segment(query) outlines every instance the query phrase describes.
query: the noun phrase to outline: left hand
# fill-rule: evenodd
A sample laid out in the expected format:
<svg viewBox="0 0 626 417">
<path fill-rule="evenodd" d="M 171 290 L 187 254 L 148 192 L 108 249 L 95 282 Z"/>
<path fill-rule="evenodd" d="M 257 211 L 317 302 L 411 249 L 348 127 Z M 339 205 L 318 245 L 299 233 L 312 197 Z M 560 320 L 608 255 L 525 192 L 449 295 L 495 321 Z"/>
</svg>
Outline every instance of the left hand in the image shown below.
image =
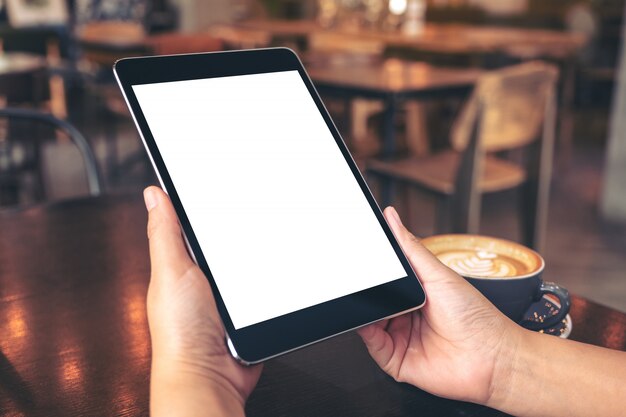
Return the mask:
<svg viewBox="0 0 626 417">
<path fill-rule="evenodd" d="M 147 299 L 148 317 L 152 343 L 151 396 L 151 412 L 152 416 L 169 415 L 205 415 L 209 410 L 215 415 L 217 411 L 223 415 L 243 415 L 244 403 L 258 381 L 262 366 L 244 367 L 233 359 L 225 345 L 225 332 L 219 316 L 209 282 L 203 273 L 191 259 L 185 246 L 176 214 L 168 196 L 158 187 L 148 187 L 143 193 L 149 215 L 148 230 L 151 264 L 151 276 Z"/>
</svg>

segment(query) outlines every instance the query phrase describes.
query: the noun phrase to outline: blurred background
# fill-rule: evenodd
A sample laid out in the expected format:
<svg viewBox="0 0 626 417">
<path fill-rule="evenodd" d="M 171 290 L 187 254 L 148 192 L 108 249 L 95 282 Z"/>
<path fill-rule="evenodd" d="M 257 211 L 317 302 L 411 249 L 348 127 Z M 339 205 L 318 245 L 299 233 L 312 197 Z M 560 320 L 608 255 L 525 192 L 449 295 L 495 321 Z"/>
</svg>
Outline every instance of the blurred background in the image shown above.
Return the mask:
<svg viewBox="0 0 626 417">
<path fill-rule="evenodd" d="M 472 232 L 513 239 L 539 250 L 548 261 L 544 277 L 590 299 L 626 311 L 626 65 L 622 47 L 624 0 L 152 0 L 0 0 L 0 210 L 21 210 L 34 204 L 98 193 L 137 193 L 156 180 L 110 68 L 117 58 L 132 56 L 287 46 L 297 51 L 380 204 L 394 204 L 415 234 L 423 236 L 447 232 Z"/>
</svg>

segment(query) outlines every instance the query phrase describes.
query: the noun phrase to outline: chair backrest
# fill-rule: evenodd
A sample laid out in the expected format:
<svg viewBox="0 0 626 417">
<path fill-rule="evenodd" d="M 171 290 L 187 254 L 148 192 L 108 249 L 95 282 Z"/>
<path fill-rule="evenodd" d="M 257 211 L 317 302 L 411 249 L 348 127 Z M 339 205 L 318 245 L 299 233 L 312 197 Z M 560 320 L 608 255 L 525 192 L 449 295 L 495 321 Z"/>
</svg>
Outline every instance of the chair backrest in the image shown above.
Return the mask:
<svg viewBox="0 0 626 417">
<path fill-rule="evenodd" d="M 30 109 L 12 108 L 0 108 L 0 207 L 20 205 L 24 202 L 20 196 L 22 187 L 32 188 L 26 202 L 30 203 L 50 199 L 45 187 L 46 179 L 43 174 L 44 164 L 42 156 L 45 152 L 44 145 L 62 146 L 69 139 L 73 144 L 82 158 L 85 172 L 86 194 L 97 197 L 102 191 L 102 184 L 95 157 L 90 145 L 80 132 L 71 124 L 50 114 Z M 65 168 L 80 167 L 80 162 L 67 161 Z M 71 189 L 70 195 L 78 194 L 77 190 Z"/>
<path fill-rule="evenodd" d="M 24 28 L 13 28 L 9 26 L 4 26 L 0 28 L 0 42 L 2 51 L 7 52 L 24 52 L 48 57 L 52 53 L 58 54 L 60 58 L 68 58 L 71 54 L 72 42 L 70 29 L 65 26 L 39 26 Z"/>
<path fill-rule="evenodd" d="M 462 217 L 466 224 L 461 226 L 470 233 L 476 233 L 478 228 L 481 202 L 479 184 L 484 165 L 484 152 L 495 152 L 527 146 L 532 153 L 526 159 L 526 189 L 533 194 L 526 209 L 532 211 L 533 221 L 528 220 L 529 226 L 525 228 L 525 243 L 541 251 L 547 222 L 547 212 L 552 166 L 556 109 L 556 86 L 558 71 L 554 66 L 540 62 L 530 62 L 491 72 L 481 79 L 468 103 L 464 108 L 452 131 L 451 141 L 454 148 L 462 152 L 460 164 L 456 177 L 455 186 L 454 207 L 458 210 L 454 217 Z"/>
<path fill-rule="evenodd" d="M 456 120 L 451 132 L 451 144 L 454 149 L 461 151 L 468 145 L 475 122 L 480 124 L 478 143 L 480 147 L 487 152 L 511 149 L 528 145 L 539 137 L 547 103 L 555 93 L 558 71 L 553 65 L 538 61 L 533 61 L 486 73 L 478 82 L 472 95 Z"/>
</svg>

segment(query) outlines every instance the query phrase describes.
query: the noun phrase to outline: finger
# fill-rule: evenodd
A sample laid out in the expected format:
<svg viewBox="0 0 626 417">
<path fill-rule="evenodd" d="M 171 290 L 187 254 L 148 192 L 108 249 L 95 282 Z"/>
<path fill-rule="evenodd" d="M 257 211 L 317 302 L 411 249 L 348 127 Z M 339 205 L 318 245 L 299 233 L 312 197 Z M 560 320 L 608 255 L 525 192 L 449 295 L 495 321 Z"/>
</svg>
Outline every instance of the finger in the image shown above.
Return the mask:
<svg viewBox="0 0 626 417">
<path fill-rule="evenodd" d="M 413 234 L 404 227 L 396 211 L 393 207 L 387 207 L 384 211 L 384 215 L 391 228 L 394 235 L 395 236 L 414 270 L 422 281 L 426 283 L 430 281 L 438 281 L 444 279 L 460 279 L 457 274 L 452 271 L 440 262 L 429 250 L 425 248 Z"/>
<path fill-rule="evenodd" d="M 153 278 L 162 276 L 181 277 L 193 264 L 188 254 L 183 240 L 181 231 L 175 211 L 168 196 L 158 187 L 151 186 L 144 190 L 144 198 L 149 217 L 147 230 L 148 234 L 152 274 Z"/>
<path fill-rule="evenodd" d="M 393 355 L 394 349 L 394 343 L 391 337 L 384 329 L 380 322 L 369 325 L 357 330 L 358 335 L 359 334 L 366 346 L 370 355 L 374 360 L 383 370 L 387 371 Z"/>
</svg>

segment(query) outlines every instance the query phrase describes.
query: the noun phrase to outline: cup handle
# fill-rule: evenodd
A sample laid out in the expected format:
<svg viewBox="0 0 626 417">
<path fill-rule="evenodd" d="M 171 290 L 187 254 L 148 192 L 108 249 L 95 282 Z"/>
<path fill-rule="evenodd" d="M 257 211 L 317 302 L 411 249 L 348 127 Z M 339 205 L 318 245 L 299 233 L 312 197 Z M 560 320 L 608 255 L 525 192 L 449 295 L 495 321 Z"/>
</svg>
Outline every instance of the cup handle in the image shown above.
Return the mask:
<svg viewBox="0 0 626 417">
<path fill-rule="evenodd" d="M 551 294 L 557 297 L 561 306 L 559 310 L 555 315 L 547 317 L 541 322 L 537 322 L 529 320 L 525 320 L 520 323 L 522 326 L 530 330 L 537 331 L 549 328 L 554 326 L 561 322 L 569 312 L 571 304 L 569 293 L 567 289 L 563 288 L 552 282 L 542 282 L 539 292 L 540 298 L 547 294 Z"/>
</svg>

